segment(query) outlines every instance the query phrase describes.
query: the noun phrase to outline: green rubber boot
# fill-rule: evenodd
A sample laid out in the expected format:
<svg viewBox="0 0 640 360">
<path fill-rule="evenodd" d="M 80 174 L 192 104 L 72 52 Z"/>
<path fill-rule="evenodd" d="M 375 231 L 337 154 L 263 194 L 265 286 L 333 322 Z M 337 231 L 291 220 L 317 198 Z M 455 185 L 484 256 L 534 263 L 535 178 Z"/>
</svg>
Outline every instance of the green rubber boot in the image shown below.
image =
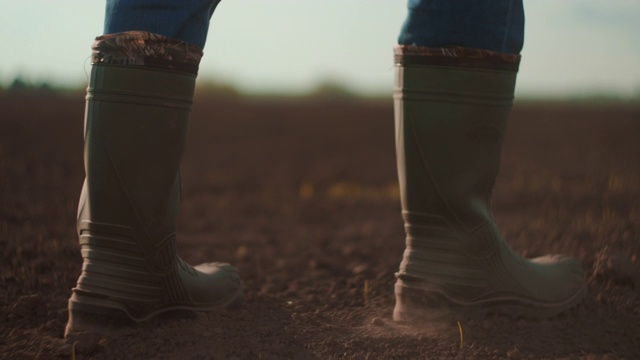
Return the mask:
<svg viewBox="0 0 640 360">
<path fill-rule="evenodd" d="M 129 32 L 99 37 L 94 45 L 93 63 L 87 97 L 85 125 L 85 164 L 86 176 L 79 205 L 77 226 L 83 259 L 82 272 L 69 300 L 69 319 L 64 336 L 80 332 L 108 333 L 127 322 L 146 320 L 161 312 L 175 309 L 208 310 L 237 304 L 243 299 L 243 286 L 236 269 L 224 263 L 208 263 L 192 267 L 176 256 L 176 226 L 180 202 L 179 166 L 186 139 L 198 62 L 202 54 L 199 49 L 172 39 L 144 32 Z"/>
<path fill-rule="evenodd" d="M 482 50 L 459 48 L 432 49 L 412 46 L 397 46 L 396 51 L 395 116 L 396 120 L 397 160 L 402 206 L 406 232 L 406 247 L 395 285 L 396 304 L 393 315 L 395 321 L 427 321 L 452 318 L 485 316 L 488 312 L 518 317 L 546 317 L 555 315 L 578 304 L 585 297 L 586 285 L 581 265 L 576 259 L 557 255 L 550 255 L 528 260 L 514 253 L 505 242 L 494 222 L 489 206 L 490 195 L 499 167 L 503 139 L 514 93 L 519 57 Z"/>
</svg>

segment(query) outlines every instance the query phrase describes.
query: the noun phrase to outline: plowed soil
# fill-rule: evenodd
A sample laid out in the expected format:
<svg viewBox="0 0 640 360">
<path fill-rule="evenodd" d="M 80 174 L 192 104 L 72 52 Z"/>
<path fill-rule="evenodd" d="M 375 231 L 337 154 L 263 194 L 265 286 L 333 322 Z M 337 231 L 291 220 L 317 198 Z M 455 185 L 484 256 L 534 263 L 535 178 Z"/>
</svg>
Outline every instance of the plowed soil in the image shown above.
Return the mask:
<svg viewBox="0 0 640 360">
<path fill-rule="evenodd" d="M 405 245 L 396 183 L 392 102 L 296 100 L 213 99 L 200 95 L 195 104 L 188 147 L 183 163 L 183 199 L 178 246 L 181 256 L 192 263 L 216 260 L 230 262 L 240 269 L 246 285 L 246 303 L 238 309 L 203 313 L 171 313 L 123 331 L 122 336 L 100 339 L 87 336 L 66 341 L 61 338 L 67 317 L 66 302 L 80 272 L 81 260 L 75 229 L 75 213 L 83 176 L 83 102 L 81 94 L 72 96 L 0 94 L 0 358 L 193 359 L 640 359 L 640 106 L 614 105 L 521 104 L 514 108 L 492 204 L 496 220 L 514 250 L 529 256 L 561 252 L 580 258 L 588 276 L 589 292 L 584 304 L 554 319 L 515 319 L 499 317 L 413 327 L 392 322 L 394 276 Z"/>
</svg>

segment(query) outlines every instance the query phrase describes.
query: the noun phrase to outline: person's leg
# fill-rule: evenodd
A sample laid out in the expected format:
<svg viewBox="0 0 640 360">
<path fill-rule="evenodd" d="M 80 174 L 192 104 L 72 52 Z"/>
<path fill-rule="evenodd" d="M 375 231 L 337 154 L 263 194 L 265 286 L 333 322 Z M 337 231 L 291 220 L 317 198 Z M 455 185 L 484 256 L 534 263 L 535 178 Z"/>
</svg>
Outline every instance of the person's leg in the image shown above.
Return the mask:
<svg viewBox="0 0 640 360">
<path fill-rule="evenodd" d="M 427 321 L 444 317 L 477 316 L 489 312 L 518 316 L 551 316 L 578 304 L 584 297 L 586 287 L 580 263 L 574 259 L 556 255 L 527 260 L 514 253 L 505 242 L 492 217 L 489 205 L 492 188 L 498 171 L 502 145 L 513 97 L 522 44 L 523 16 L 521 0 L 487 1 L 409 0 L 410 10 L 395 50 L 396 79 L 394 93 L 398 169 L 403 215 L 406 232 L 406 249 L 397 275 L 394 319 L 400 321 Z"/>
<path fill-rule="evenodd" d="M 192 267 L 176 255 L 176 229 L 180 200 L 180 184 L 179 165 L 185 144 L 197 71 L 202 52 L 198 44 L 204 45 L 206 27 L 202 24 L 194 28 L 185 23 L 174 31 L 146 26 L 157 22 L 156 14 L 164 14 L 165 8 L 156 9 L 150 6 L 147 11 L 149 21 L 140 21 L 141 27 L 106 27 L 110 31 L 119 31 L 98 37 L 93 45 L 92 68 L 86 99 L 85 126 L 85 179 L 80 200 L 77 226 L 83 260 L 82 272 L 69 300 L 69 318 L 64 336 L 86 331 L 98 333 L 108 332 L 131 320 L 144 321 L 162 312 L 174 309 L 207 310 L 236 304 L 242 300 L 243 286 L 236 269 L 224 263 L 207 263 Z M 195 20 L 207 18 L 217 1 L 209 1 L 211 7 L 201 6 L 202 13 L 190 15 Z M 125 12 L 108 13 L 108 23 L 115 24 L 120 20 L 109 17 L 128 17 Z M 108 1 L 108 8 L 114 9 L 132 2 Z M 144 19 L 143 7 L 132 12 Z M 149 30 L 167 33 L 180 38 L 169 37 Z"/>
</svg>

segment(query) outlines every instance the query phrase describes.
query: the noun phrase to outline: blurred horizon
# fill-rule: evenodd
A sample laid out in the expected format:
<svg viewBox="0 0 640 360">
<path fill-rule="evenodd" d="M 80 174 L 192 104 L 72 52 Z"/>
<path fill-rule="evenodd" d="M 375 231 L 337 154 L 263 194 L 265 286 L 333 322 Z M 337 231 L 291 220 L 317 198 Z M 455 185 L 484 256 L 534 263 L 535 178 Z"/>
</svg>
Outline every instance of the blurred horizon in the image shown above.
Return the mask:
<svg viewBox="0 0 640 360">
<path fill-rule="evenodd" d="M 195 98 L 215 99 L 225 101 L 285 101 L 326 101 L 343 103 L 368 101 L 376 103 L 383 102 L 392 102 L 392 93 L 364 93 L 356 91 L 340 83 L 328 82 L 320 83 L 306 91 L 289 92 L 285 91 L 277 92 L 270 91 L 264 92 L 255 91 L 247 92 L 240 89 L 229 83 L 200 82 L 196 84 Z M 585 93 L 571 93 L 558 96 L 551 96 L 532 94 L 521 94 L 515 97 L 514 104 L 538 104 L 544 106 L 554 104 L 570 104 L 574 106 L 627 105 L 640 106 L 640 92 L 629 96 L 607 93 Z M 26 83 L 19 77 L 6 88 L 0 87 L 0 97 L 7 96 L 18 98 L 22 96 L 29 98 L 47 97 L 84 98 L 86 86 L 69 87 L 53 85 L 47 82 L 35 83 Z"/>
<path fill-rule="evenodd" d="M 214 88 L 245 95 L 300 95 L 336 91 L 345 95 L 372 97 L 390 96 L 392 89 L 392 48 L 406 13 L 406 2 L 386 0 L 352 0 L 346 3 L 337 0 L 320 2 L 293 0 L 272 0 L 268 2 L 256 0 L 221 1 L 212 19 L 198 80 L 199 88 Z M 629 99 L 640 99 L 640 42 L 636 40 L 640 29 L 640 0 L 615 0 L 604 2 L 597 0 L 536 0 L 525 1 L 526 19 L 525 43 L 516 94 L 524 98 L 582 98 L 595 97 Z M 0 15 L 0 32 L 5 49 L 0 67 L 0 88 L 8 89 L 17 82 L 35 89 L 46 83 L 50 88 L 81 89 L 86 86 L 90 46 L 95 36 L 101 35 L 104 1 L 57 0 L 54 12 L 49 2 L 42 0 L 23 2 L 0 0 L 4 10 Z"/>
</svg>

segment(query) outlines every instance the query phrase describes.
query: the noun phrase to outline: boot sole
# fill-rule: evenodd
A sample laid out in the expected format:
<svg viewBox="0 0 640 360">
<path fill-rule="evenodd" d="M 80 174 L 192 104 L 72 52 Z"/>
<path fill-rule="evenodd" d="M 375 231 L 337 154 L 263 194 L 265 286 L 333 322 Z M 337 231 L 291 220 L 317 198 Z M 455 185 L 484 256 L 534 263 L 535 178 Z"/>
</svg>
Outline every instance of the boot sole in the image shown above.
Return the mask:
<svg viewBox="0 0 640 360">
<path fill-rule="evenodd" d="M 170 304 L 159 307 L 150 312 L 142 314 L 133 314 L 127 306 L 112 300 L 74 293 L 68 302 L 69 318 L 65 330 L 65 338 L 73 334 L 85 332 L 101 335 L 113 335 L 134 328 L 137 323 L 146 321 L 162 313 L 181 310 L 194 311 L 211 311 L 225 308 L 229 309 L 237 307 L 244 302 L 243 288 L 239 288 L 236 293 L 224 300 L 212 305 Z"/>
<path fill-rule="evenodd" d="M 399 279 L 395 285 L 396 303 L 393 313 L 393 321 L 409 323 L 418 322 L 439 322 L 471 319 L 476 320 L 482 319 L 489 315 L 501 315 L 513 318 L 549 318 L 569 310 L 582 302 L 586 295 L 587 289 L 585 284 L 568 298 L 557 302 L 542 302 L 516 296 L 498 296 L 486 299 L 469 301 L 454 298 L 441 289 L 437 288 L 419 288 L 408 286 Z"/>
</svg>

